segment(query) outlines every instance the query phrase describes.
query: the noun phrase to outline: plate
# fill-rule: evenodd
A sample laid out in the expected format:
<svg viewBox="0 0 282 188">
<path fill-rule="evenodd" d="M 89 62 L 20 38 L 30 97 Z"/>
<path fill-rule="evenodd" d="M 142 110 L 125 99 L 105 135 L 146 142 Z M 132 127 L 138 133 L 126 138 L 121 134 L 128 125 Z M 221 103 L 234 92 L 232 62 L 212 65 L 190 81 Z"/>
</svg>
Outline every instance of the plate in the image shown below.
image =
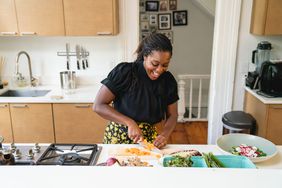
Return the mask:
<svg viewBox="0 0 282 188">
<path fill-rule="evenodd" d="M 231 152 L 233 146 L 238 146 L 241 144 L 245 144 L 250 146 L 254 146 L 258 148 L 267 154 L 267 156 L 263 157 L 259 157 L 253 158 L 255 157 L 249 157 L 250 160 L 255 163 L 265 161 L 270 159 L 276 155 L 277 154 L 277 150 L 275 145 L 270 141 L 264 138 L 257 136 L 247 134 L 235 133 L 233 134 L 228 134 L 224 135 L 217 139 L 216 143 L 219 149 L 224 153 L 233 155 Z"/>
</svg>

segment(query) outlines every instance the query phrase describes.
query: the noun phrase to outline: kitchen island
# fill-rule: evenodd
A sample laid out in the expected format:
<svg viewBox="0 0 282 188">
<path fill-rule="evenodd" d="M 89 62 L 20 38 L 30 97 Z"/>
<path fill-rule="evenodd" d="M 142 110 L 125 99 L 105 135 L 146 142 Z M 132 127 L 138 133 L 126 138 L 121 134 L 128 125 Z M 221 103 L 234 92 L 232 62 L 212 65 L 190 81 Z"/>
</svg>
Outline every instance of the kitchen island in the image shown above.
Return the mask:
<svg viewBox="0 0 282 188">
<path fill-rule="evenodd" d="M 1 187 L 7 186 L 12 187 L 25 187 L 29 188 L 38 187 L 66 187 L 70 188 L 75 187 L 134 187 L 138 188 L 151 187 L 162 187 L 167 188 L 183 186 L 184 187 L 214 187 L 218 188 L 233 187 L 252 187 L 261 188 L 265 187 L 274 188 L 282 188 L 282 146 L 277 146 L 278 154 L 268 161 L 255 164 L 259 169 L 230 169 L 222 168 L 218 169 L 206 168 L 184 168 L 144 167 L 119 167 L 113 166 L 109 167 L 97 166 L 0 166 Z M 222 154 L 216 146 L 212 145 L 168 145 L 163 151 L 180 148 L 183 149 L 195 149 L 201 152 L 212 152 L 215 154 Z M 127 147 L 123 145 L 99 145 L 103 148 L 97 163 L 106 161 L 110 149 L 116 147 Z"/>
</svg>

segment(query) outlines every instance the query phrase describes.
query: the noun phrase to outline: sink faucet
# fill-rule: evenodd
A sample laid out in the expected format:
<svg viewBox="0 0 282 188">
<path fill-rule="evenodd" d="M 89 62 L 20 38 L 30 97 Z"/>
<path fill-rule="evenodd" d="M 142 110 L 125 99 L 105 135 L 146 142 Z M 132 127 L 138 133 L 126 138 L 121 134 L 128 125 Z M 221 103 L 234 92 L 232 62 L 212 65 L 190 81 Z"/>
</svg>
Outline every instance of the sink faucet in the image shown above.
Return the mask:
<svg viewBox="0 0 282 188">
<path fill-rule="evenodd" d="M 37 84 L 37 79 L 32 76 L 31 63 L 30 57 L 27 52 L 23 51 L 21 51 L 17 54 L 16 61 L 16 73 L 15 73 L 17 77 L 18 75 L 19 79 L 24 79 L 22 75 L 19 71 L 19 59 L 22 54 L 26 55 L 28 62 L 29 71 L 30 77 L 30 82 L 32 87 L 35 87 Z"/>
</svg>

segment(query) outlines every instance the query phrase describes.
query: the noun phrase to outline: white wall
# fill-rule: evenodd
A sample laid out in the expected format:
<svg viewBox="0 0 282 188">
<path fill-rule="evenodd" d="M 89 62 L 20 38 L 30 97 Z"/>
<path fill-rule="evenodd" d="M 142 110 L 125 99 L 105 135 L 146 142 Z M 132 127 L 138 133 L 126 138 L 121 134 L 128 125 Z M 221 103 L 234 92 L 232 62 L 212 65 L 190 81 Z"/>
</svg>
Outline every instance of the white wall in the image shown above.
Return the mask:
<svg viewBox="0 0 282 188">
<path fill-rule="evenodd" d="M 174 26 L 173 28 L 174 36 L 173 55 L 169 69 L 175 76 L 178 74 L 209 74 L 211 70 L 211 62 L 212 48 L 213 38 L 214 18 L 205 13 L 197 6 L 190 0 L 178 0 L 177 2 L 178 10 L 188 10 L 188 26 Z"/>
<path fill-rule="evenodd" d="M 242 8 L 240 24 L 239 36 L 238 51 L 237 55 L 235 85 L 234 89 L 233 110 L 243 110 L 244 92 L 245 76 L 248 71 L 248 66 L 251 61 L 252 51 L 257 47 L 257 43 L 263 40 L 266 40 L 272 43 L 273 49 L 272 54 L 273 58 L 277 58 L 282 59 L 282 36 L 259 36 L 250 34 L 249 32 L 251 20 L 252 0 L 243 0 L 242 3 Z"/>
</svg>

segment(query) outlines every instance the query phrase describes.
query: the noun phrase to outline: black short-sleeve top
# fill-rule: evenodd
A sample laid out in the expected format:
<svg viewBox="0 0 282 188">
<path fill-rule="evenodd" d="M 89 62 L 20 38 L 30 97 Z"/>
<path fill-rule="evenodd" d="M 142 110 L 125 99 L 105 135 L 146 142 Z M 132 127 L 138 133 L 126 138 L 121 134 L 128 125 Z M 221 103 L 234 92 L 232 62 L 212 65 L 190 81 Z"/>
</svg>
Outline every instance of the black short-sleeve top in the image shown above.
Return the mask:
<svg viewBox="0 0 282 188">
<path fill-rule="evenodd" d="M 121 113 L 131 118 L 137 122 L 144 122 L 154 124 L 161 121 L 165 116 L 167 109 L 168 105 L 175 103 L 179 99 L 178 94 L 177 87 L 177 83 L 175 79 L 172 74 L 168 71 L 164 72 L 157 80 L 151 80 L 148 76 L 144 67 L 143 62 L 134 62 L 132 63 L 121 63 L 116 66 L 101 83 L 105 85 L 115 96 L 113 103 L 114 108 Z"/>
</svg>

